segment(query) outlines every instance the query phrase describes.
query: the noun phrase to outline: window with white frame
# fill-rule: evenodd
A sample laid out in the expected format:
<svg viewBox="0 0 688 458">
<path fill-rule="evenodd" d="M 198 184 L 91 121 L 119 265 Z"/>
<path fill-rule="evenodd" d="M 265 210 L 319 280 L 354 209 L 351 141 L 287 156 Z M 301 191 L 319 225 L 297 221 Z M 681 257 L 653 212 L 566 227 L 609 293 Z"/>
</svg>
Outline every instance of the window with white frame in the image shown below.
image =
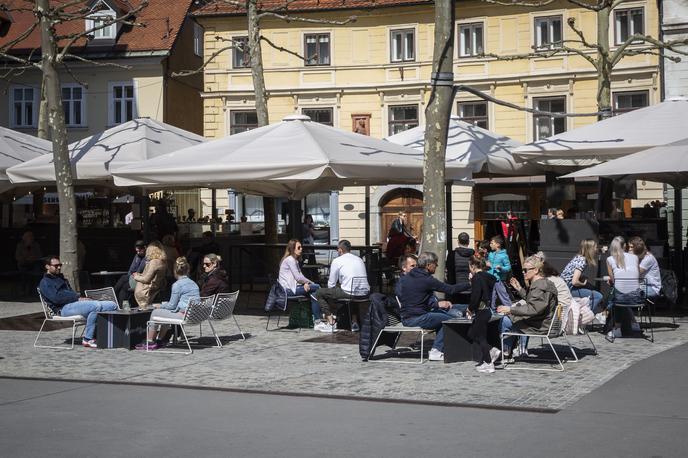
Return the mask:
<svg viewBox="0 0 688 458">
<path fill-rule="evenodd" d="M 312 121 L 331 126 L 333 126 L 333 108 L 302 108 L 302 114 L 310 117 Z"/>
<path fill-rule="evenodd" d="M 390 33 L 390 58 L 392 62 L 415 61 L 415 29 L 401 29 L 399 30 L 392 30 Z"/>
<path fill-rule="evenodd" d="M 627 92 L 617 92 L 613 93 L 613 114 L 616 115 L 631 111 L 648 106 L 649 104 L 649 91 L 629 91 Z"/>
<path fill-rule="evenodd" d="M 538 140 L 552 136 L 566 131 L 566 117 L 555 117 L 543 115 L 533 115 L 534 127 L 534 139 Z M 533 98 L 533 106 L 536 110 L 553 113 L 566 113 L 566 96 L 559 96 L 557 97 Z"/>
<path fill-rule="evenodd" d="M 615 24 L 615 44 L 619 45 L 625 42 L 632 36 L 636 34 L 644 35 L 644 8 L 641 7 L 637 8 L 632 8 L 616 10 L 614 14 Z"/>
<path fill-rule="evenodd" d="M 480 102 L 458 102 L 458 110 L 459 118 L 463 121 L 488 130 L 488 113 L 487 111 L 488 105 L 486 101 L 482 101 Z"/>
<path fill-rule="evenodd" d="M 535 47 L 538 49 L 548 49 L 562 47 L 562 16 L 549 16 L 547 17 L 539 17 L 535 18 Z"/>
<path fill-rule="evenodd" d="M 389 135 L 393 135 L 412 128 L 419 125 L 418 114 L 418 105 L 405 105 L 403 106 L 393 106 L 389 107 Z"/>
<path fill-rule="evenodd" d="M 204 31 L 201 25 L 194 22 L 193 29 L 193 43 L 194 53 L 196 56 L 203 57 L 203 49 Z"/>
<path fill-rule="evenodd" d="M 93 30 L 90 34 L 94 40 L 115 40 L 117 33 L 117 25 L 114 21 L 116 18 L 116 13 L 108 7 L 108 5 L 101 1 L 92 8 L 91 13 L 86 20 L 86 30 Z"/>
<path fill-rule="evenodd" d="M 111 83 L 110 88 L 110 105 L 111 109 L 110 116 L 110 124 L 119 124 L 130 121 L 136 117 L 136 109 L 135 90 L 133 82 L 122 82 L 120 83 Z"/>
<path fill-rule="evenodd" d="M 238 36 L 236 37 L 232 37 L 233 44 L 232 55 L 232 68 L 246 68 L 250 66 L 250 58 L 248 44 L 248 36 Z"/>
<path fill-rule="evenodd" d="M 62 85 L 62 101 L 66 127 L 81 127 L 85 125 L 85 103 L 84 90 L 82 86 L 76 84 Z"/>
<path fill-rule="evenodd" d="M 462 57 L 476 56 L 484 53 L 483 34 L 483 23 L 473 23 L 471 24 L 465 24 L 459 25 L 459 56 Z"/>
<path fill-rule="evenodd" d="M 305 34 L 304 37 L 305 65 L 310 66 L 319 66 L 330 65 L 330 33 L 320 33 L 318 34 Z"/>
<path fill-rule="evenodd" d="M 258 127 L 257 111 L 253 110 L 243 110 L 239 111 L 230 111 L 230 135 L 232 135 L 254 129 Z"/>
<path fill-rule="evenodd" d="M 11 119 L 11 127 L 18 128 L 26 128 L 35 127 L 36 107 L 36 101 L 37 89 L 30 87 L 23 87 L 13 86 L 11 89 L 10 107 Z"/>
</svg>

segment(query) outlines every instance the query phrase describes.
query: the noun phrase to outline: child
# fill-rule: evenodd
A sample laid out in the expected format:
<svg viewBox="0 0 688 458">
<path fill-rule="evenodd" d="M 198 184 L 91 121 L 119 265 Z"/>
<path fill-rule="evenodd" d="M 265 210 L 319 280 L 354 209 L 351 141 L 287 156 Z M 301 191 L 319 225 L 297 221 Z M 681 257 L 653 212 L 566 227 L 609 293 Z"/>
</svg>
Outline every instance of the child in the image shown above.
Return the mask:
<svg viewBox="0 0 688 458">
<path fill-rule="evenodd" d="M 496 235 L 490 239 L 490 246 L 491 250 L 488 255 L 487 262 L 488 272 L 498 280 L 495 286 L 493 296 L 493 307 L 495 304 L 495 296 L 499 298 L 502 305 L 511 306 L 511 300 L 505 285 L 511 271 L 511 266 L 508 254 L 503 247 L 504 243 L 504 238 L 500 235 Z"/>
</svg>

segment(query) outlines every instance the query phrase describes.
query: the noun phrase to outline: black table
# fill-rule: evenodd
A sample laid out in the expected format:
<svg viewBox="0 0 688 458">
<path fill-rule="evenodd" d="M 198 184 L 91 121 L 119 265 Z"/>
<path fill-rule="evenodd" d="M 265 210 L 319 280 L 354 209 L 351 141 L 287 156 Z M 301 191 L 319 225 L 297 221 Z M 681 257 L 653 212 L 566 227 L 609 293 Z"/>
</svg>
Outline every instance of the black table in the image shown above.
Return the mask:
<svg viewBox="0 0 688 458">
<path fill-rule="evenodd" d="M 119 278 L 124 275 L 129 273 L 126 271 L 100 271 L 98 272 L 93 272 L 89 275 L 95 280 L 97 279 L 101 280 L 98 283 L 104 286 L 114 286 Z"/>
<path fill-rule="evenodd" d="M 472 340 L 468 338 L 468 332 L 472 324 L 472 320 L 465 318 L 458 318 L 449 320 L 443 322 L 444 336 L 444 363 L 471 361 L 479 362 L 483 359 L 479 349 L 473 347 Z M 489 344 L 493 347 L 500 348 L 499 324 L 501 320 L 501 316 L 497 315 L 493 315 L 488 325 L 487 339 Z"/>
<path fill-rule="evenodd" d="M 146 335 L 146 324 L 150 317 L 153 309 L 141 310 L 132 309 L 134 310 L 119 310 L 100 312 L 98 314 L 96 326 L 97 334 L 97 342 L 98 348 L 124 348 L 131 349 L 136 345 L 145 341 Z"/>
</svg>

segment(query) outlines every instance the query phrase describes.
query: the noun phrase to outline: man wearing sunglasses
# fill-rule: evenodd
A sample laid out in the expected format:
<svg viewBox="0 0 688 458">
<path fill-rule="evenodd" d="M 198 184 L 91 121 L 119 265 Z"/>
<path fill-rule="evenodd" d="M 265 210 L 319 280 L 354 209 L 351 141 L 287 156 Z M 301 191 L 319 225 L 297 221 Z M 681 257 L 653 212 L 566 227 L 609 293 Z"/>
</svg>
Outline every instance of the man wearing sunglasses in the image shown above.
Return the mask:
<svg viewBox="0 0 688 458">
<path fill-rule="evenodd" d="M 116 303 L 111 301 L 97 301 L 82 297 L 70 287 L 68 282 L 61 273 L 62 263 L 57 255 L 46 257 L 44 264 L 46 272 L 40 282 L 39 287 L 41 294 L 53 313 L 63 316 L 75 316 L 80 315 L 86 318 L 86 326 L 83 337 L 82 345 L 91 348 L 98 347 L 94 338 L 96 320 L 98 312 L 116 310 L 118 307 Z"/>
</svg>

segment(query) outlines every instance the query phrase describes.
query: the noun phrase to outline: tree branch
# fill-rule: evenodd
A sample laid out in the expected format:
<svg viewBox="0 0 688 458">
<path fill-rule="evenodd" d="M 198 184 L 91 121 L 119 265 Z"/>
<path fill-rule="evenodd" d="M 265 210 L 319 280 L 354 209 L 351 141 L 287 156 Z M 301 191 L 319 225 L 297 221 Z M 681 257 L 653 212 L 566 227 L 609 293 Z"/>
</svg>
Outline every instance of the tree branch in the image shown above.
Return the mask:
<svg viewBox="0 0 688 458">
<path fill-rule="evenodd" d="M 133 68 L 132 66 L 128 65 L 119 64 L 112 62 L 102 62 L 96 61 L 72 54 L 66 54 L 65 57 L 77 60 L 78 61 L 90 64 L 99 67 L 111 67 L 129 70 Z"/>
<path fill-rule="evenodd" d="M 531 1 L 515 0 L 481 0 L 486 3 L 504 6 L 515 6 L 536 7 L 545 6 L 550 4 L 554 2 L 554 0 Z"/>
<path fill-rule="evenodd" d="M 205 68 L 218 56 L 224 52 L 233 49 L 240 47 L 235 44 L 226 46 L 214 52 L 208 59 L 204 61 L 202 65 L 196 69 L 171 73 L 171 76 L 175 78 L 191 76 L 197 74 L 202 73 Z"/>
<path fill-rule="evenodd" d="M 662 49 L 669 50 L 675 53 L 688 56 L 688 52 L 680 49 L 676 49 L 676 46 L 688 45 L 688 39 L 673 40 L 666 42 L 660 41 L 650 36 L 635 34 L 631 36 L 620 45 L 612 55 L 610 59 L 612 65 L 615 65 L 625 56 L 635 55 L 640 54 L 636 51 L 647 51 L 655 49 L 657 50 Z M 633 44 L 638 42 L 647 43 L 653 45 L 637 50 L 629 50 L 628 47 Z"/>
<path fill-rule="evenodd" d="M 286 15 L 268 11 L 257 14 L 260 20 L 264 17 L 273 17 L 282 20 L 286 22 L 298 22 L 320 24 L 341 25 L 345 25 L 352 22 L 356 22 L 357 18 L 356 16 L 351 16 L 347 19 L 343 21 L 330 20 L 320 19 L 314 19 L 296 16 Z"/>
<path fill-rule="evenodd" d="M 270 46 L 278 51 L 287 53 L 297 57 L 298 58 L 305 61 L 307 60 L 306 57 L 299 54 L 298 53 L 277 45 L 273 42 L 267 38 L 263 36 L 261 36 L 261 40 L 265 42 Z"/>
<path fill-rule="evenodd" d="M 601 47 L 596 43 L 591 43 L 586 40 L 582 30 L 577 28 L 575 22 L 575 18 L 570 18 L 566 21 L 569 26 L 580 39 L 581 44 L 588 48 L 593 49 L 600 51 Z"/>
</svg>

